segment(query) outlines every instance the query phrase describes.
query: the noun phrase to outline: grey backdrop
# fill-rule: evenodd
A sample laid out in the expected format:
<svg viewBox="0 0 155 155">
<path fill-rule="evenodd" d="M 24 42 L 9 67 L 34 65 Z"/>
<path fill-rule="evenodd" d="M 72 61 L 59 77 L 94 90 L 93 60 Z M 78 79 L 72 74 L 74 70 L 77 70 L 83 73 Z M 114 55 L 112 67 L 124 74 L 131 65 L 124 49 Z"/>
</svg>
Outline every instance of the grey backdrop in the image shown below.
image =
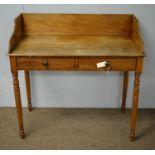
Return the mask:
<svg viewBox="0 0 155 155">
<path fill-rule="evenodd" d="M 0 107 L 10 107 L 15 106 L 14 99 L 12 80 L 10 72 L 9 60 L 7 56 L 8 46 L 8 42 L 13 30 L 14 23 L 14 19 L 19 13 L 24 12 L 39 12 L 62 13 L 128 13 L 136 15 L 140 22 L 140 28 L 145 44 L 145 50 L 148 56 L 146 58 L 144 64 L 144 68 L 141 80 L 140 94 L 139 107 L 144 108 L 155 108 L 155 39 L 155 5 L 0 5 Z M 114 72 L 107 75 L 103 72 L 104 73 L 86 72 L 31 72 L 32 105 L 36 107 L 104 107 L 109 108 L 116 107 L 120 107 L 121 102 L 122 86 L 122 73 L 118 72 Z M 22 102 L 23 106 L 26 106 L 27 102 L 26 97 L 24 77 L 22 71 L 19 74 Z M 131 107 L 132 100 L 133 73 L 130 73 L 129 89 L 128 93 L 127 102 L 127 106 Z"/>
</svg>

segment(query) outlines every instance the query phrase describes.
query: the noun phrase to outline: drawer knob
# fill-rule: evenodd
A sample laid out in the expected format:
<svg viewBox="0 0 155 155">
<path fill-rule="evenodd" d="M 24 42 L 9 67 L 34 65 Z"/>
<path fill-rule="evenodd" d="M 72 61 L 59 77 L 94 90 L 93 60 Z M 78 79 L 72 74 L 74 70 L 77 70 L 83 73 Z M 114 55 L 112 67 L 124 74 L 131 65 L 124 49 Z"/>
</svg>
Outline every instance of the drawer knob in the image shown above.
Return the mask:
<svg viewBox="0 0 155 155">
<path fill-rule="evenodd" d="M 45 66 L 48 66 L 48 61 L 47 60 L 43 60 L 42 64 Z"/>
</svg>

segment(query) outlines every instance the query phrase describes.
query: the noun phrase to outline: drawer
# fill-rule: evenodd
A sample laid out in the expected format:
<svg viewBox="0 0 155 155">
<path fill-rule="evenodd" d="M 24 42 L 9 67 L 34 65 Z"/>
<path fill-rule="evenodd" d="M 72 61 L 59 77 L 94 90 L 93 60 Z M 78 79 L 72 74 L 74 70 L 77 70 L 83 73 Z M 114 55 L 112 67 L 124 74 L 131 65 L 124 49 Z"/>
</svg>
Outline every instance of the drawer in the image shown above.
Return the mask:
<svg viewBox="0 0 155 155">
<path fill-rule="evenodd" d="M 109 70 L 114 71 L 131 71 L 135 70 L 136 66 L 136 59 L 134 58 L 128 59 L 130 58 L 124 59 L 126 58 L 120 59 L 112 58 L 114 59 L 108 58 L 103 59 L 105 58 L 82 58 L 80 59 L 79 60 L 79 70 L 90 70 L 94 71 L 99 70 L 106 70 L 104 71 L 108 70 L 108 66 L 109 68 Z M 97 67 L 97 63 L 103 62 L 104 61 L 108 62 L 106 67 L 98 68 Z"/>
<path fill-rule="evenodd" d="M 28 68 L 31 69 L 48 70 L 48 69 L 55 70 L 70 70 L 74 69 L 75 65 L 75 62 L 73 58 L 46 58 L 46 57 L 44 58 L 40 57 L 42 58 L 28 57 L 19 57 L 17 60 L 17 65 L 19 69 L 24 69 Z"/>
</svg>

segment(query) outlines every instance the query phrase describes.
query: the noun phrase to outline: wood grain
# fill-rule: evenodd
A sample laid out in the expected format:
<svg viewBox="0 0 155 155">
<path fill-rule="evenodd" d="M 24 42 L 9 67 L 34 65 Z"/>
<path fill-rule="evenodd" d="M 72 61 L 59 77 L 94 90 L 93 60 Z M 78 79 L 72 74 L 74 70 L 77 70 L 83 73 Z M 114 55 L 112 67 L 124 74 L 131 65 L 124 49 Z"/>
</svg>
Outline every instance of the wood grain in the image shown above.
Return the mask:
<svg viewBox="0 0 155 155">
<path fill-rule="evenodd" d="M 96 65 L 98 65 L 96 64 L 100 62 L 107 61 L 110 65 L 110 66 L 109 70 L 112 71 L 131 71 L 135 70 L 136 64 L 136 59 L 114 59 L 108 58 L 110 59 L 106 58 L 108 59 L 101 58 L 103 59 L 98 58 L 94 59 L 96 58 L 82 58 L 80 59 L 79 60 L 79 70 L 103 70 L 107 71 L 108 69 L 107 67 L 98 69 Z"/>
<path fill-rule="evenodd" d="M 30 35 L 129 35 L 131 31 L 131 27 L 132 15 L 119 15 L 105 14 L 107 15 L 101 14 L 28 14 L 24 13 L 23 15 L 22 13 L 23 21 L 24 33 Z"/>
<path fill-rule="evenodd" d="M 11 53 L 16 47 L 21 39 L 23 35 L 23 31 L 22 28 L 23 30 L 22 23 L 22 15 L 19 15 L 15 20 L 14 24 L 15 24 L 12 36 L 11 37 L 9 43 L 9 53 Z"/>
<path fill-rule="evenodd" d="M 134 141 L 135 139 L 135 130 L 137 118 L 138 105 L 139 93 L 140 78 L 140 75 L 142 74 L 135 72 L 134 89 L 133 87 L 133 98 L 132 109 L 131 118 L 131 122 L 130 137 L 130 141 Z"/>
<path fill-rule="evenodd" d="M 57 55 L 62 56 L 77 56 L 81 55 L 86 56 L 88 55 L 93 56 L 115 56 L 144 56 L 143 42 L 140 36 L 137 18 L 133 15 L 92 14 L 31 14 L 22 14 L 16 19 L 16 23 L 14 32 L 10 42 L 10 47 L 9 54 L 15 56 L 26 56 L 28 55 L 33 56 L 37 55 L 42 56 L 53 56 Z"/>
<path fill-rule="evenodd" d="M 18 120 L 21 138 L 25 137 L 24 136 L 23 122 L 18 76 L 18 70 L 25 70 L 25 75 L 27 88 L 28 102 L 30 107 L 31 102 L 30 91 L 30 87 L 29 70 L 58 70 L 89 71 L 104 71 L 108 70 L 107 66 L 100 69 L 97 68 L 96 64 L 103 61 L 108 61 L 110 71 L 124 71 L 124 79 L 122 103 L 122 107 L 124 108 L 127 94 L 128 72 L 131 71 L 135 71 L 135 77 L 133 93 L 133 100 L 131 118 L 131 123 L 130 138 L 133 142 L 135 138 L 135 132 L 138 104 L 140 77 L 143 68 L 144 50 L 144 45 L 139 31 L 138 20 L 134 15 L 90 14 L 37 14 L 25 13 L 20 15 L 16 18 L 15 27 L 13 34 L 10 40 L 9 52 L 12 75 L 13 75 L 15 97 Z"/>
<path fill-rule="evenodd" d="M 38 70 L 36 69 L 47 70 L 67 70 L 71 69 L 73 70 L 75 66 L 75 62 L 73 58 L 53 58 L 45 57 L 41 58 L 31 57 L 19 57 L 17 60 L 17 64 L 19 69 L 29 69 L 34 70 L 32 69 Z M 48 62 L 47 63 L 45 66 L 44 61 Z"/>
<path fill-rule="evenodd" d="M 127 94 L 128 84 L 129 72 L 127 71 L 124 72 L 123 82 L 123 86 L 122 99 L 122 103 L 121 107 L 122 113 L 124 113 L 126 109 L 126 102 Z"/>
<path fill-rule="evenodd" d="M 25 137 L 23 123 L 22 109 L 21 100 L 20 90 L 18 76 L 18 72 L 16 64 L 16 59 L 15 57 L 11 57 L 10 60 L 11 66 L 11 70 L 13 79 L 14 93 L 15 97 L 16 109 L 18 118 L 18 122 L 19 128 L 20 137 L 23 138 Z"/>
<path fill-rule="evenodd" d="M 133 40 L 141 52 L 142 53 L 144 53 L 144 43 L 140 34 L 139 29 L 139 21 L 138 20 L 134 15 L 133 17 L 132 21 L 133 19 L 132 24 L 132 34 L 131 32 L 132 38 Z"/>
<path fill-rule="evenodd" d="M 17 56 L 142 56 L 143 54 L 134 43 L 130 37 L 112 36 L 25 36 L 20 42 L 18 46 L 10 55 Z"/>
<path fill-rule="evenodd" d="M 31 93 L 30 80 L 29 70 L 25 70 L 25 77 L 26 89 L 27 95 L 28 105 L 28 109 L 30 113 L 32 110 L 31 97 Z"/>
<path fill-rule="evenodd" d="M 137 65 L 135 71 L 135 78 L 134 82 L 133 95 L 132 106 L 131 119 L 131 123 L 130 136 L 130 140 L 133 141 L 135 140 L 135 132 L 137 117 L 138 107 L 139 93 L 140 81 L 140 77 L 142 72 L 143 62 L 143 58 L 139 57 L 137 59 Z"/>
</svg>

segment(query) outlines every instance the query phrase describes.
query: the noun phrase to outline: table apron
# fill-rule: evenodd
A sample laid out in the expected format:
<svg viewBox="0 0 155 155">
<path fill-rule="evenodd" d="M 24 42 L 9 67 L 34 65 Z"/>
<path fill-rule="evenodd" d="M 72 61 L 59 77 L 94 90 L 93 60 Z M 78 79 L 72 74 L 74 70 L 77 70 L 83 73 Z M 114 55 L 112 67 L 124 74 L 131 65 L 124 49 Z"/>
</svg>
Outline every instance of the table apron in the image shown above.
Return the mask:
<svg viewBox="0 0 155 155">
<path fill-rule="evenodd" d="M 16 62 L 17 60 L 17 67 L 19 70 L 23 70 L 27 69 L 32 70 L 42 70 L 65 71 L 108 71 L 106 70 L 113 71 L 134 71 L 136 68 L 137 63 L 137 59 L 135 58 L 76 58 L 72 57 L 64 58 L 66 57 L 61 58 L 57 58 L 39 57 L 17 57 Z M 99 68 L 97 68 L 97 63 L 102 62 L 104 61 L 108 62 L 110 66 L 103 67 Z"/>
</svg>

